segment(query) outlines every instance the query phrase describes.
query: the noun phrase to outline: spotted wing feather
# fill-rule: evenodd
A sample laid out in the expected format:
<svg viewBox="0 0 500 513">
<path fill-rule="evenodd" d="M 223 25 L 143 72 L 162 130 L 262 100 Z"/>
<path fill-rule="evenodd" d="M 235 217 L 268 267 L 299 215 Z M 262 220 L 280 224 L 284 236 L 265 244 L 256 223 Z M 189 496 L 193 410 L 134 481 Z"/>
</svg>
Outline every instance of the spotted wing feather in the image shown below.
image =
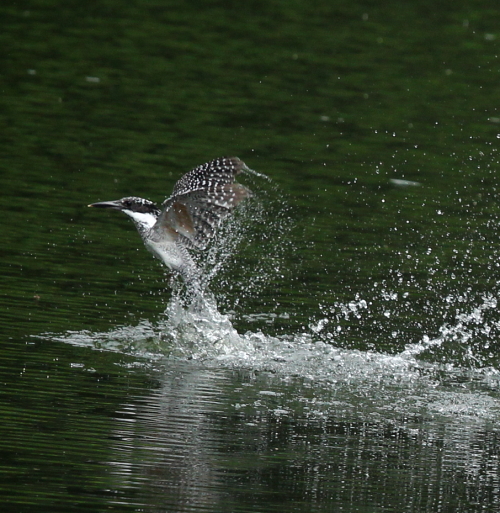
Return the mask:
<svg viewBox="0 0 500 513">
<path fill-rule="evenodd" d="M 215 233 L 220 224 L 243 199 L 252 193 L 244 186 L 234 182 L 235 176 L 246 169 L 245 163 L 235 157 L 217 159 L 197 167 L 182 177 L 174 187 L 173 194 L 162 204 L 163 210 L 155 226 L 155 230 L 172 230 L 178 235 L 178 240 L 188 247 L 193 248 L 203 249 Z"/>
</svg>

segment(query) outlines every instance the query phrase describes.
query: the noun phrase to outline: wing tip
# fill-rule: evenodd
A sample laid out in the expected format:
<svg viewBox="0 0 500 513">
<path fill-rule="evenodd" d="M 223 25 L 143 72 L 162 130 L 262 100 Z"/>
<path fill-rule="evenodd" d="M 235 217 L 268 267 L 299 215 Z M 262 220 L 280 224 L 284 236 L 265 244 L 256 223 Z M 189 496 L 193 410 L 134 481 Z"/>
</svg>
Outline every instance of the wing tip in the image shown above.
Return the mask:
<svg viewBox="0 0 500 513">
<path fill-rule="evenodd" d="M 238 157 L 225 157 L 224 159 L 230 160 L 235 169 L 235 175 L 243 173 L 250 174 L 260 178 L 263 178 L 271 182 L 271 178 L 264 174 L 256 171 L 252 169 L 248 166 Z"/>
</svg>

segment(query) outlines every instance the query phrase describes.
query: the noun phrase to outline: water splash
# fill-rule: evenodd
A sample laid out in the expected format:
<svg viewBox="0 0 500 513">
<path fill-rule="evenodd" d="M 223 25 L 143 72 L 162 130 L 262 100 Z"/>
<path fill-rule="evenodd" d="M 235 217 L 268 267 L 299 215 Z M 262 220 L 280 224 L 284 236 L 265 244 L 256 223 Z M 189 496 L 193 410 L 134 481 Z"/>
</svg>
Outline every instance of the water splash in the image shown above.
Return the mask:
<svg viewBox="0 0 500 513">
<path fill-rule="evenodd" d="M 304 391 L 302 398 L 310 411 L 327 412 L 333 407 L 355 409 L 364 398 L 363 408 L 381 414 L 390 410 L 396 415 L 416 413 L 458 414 L 496 418 L 498 410 L 489 394 L 500 389 L 499 373 L 492 367 L 484 366 L 474 350 L 478 337 L 489 338 L 500 331 L 500 323 L 490 316 L 498 304 L 494 294 L 485 294 L 475 307 L 469 297 L 446 296 L 443 301 L 449 310 L 457 309 L 454 321 L 446 320 L 438 330 L 438 335 L 422 334 L 415 340 L 406 343 L 403 336 L 405 325 L 395 323 L 411 310 L 411 298 L 408 293 L 386 283 L 374 284 L 372 295 L 356 293 L 351 300 L 318 303 L 318 313 L 299 329 L 289 330 L 280 336 L 267 334 L 263 331 L 278 319 L 287 319 L 295 314 L 291 311 L 250 311 L 244 302 L 260 295 L 277 276 L 286 272 L 284 254 L 294 251 L 293 245 L 285 235 L 295 225 L 281 194 L 259 190 L 257 183 L 250 186 L 259 192 L 239 210 L 222 228 L 208 252 L 198 261 L 212 290 L 192 302 L 183 295 L 181 287 L 175 288 L 164 313 L 157 321 L 143 320 L 136 326 L 123 326 L 105 333 L 89 332 L 69 332 L 62 335 L 47 334 L 43 337 L 80 346 L 132 355 L 160 367 L 178 361 L 189 362 L 206 368 L 247 370 L 253 373 L 263 373 L 283 385 L 300 382 L 303 390 L 313 391 L 313 398 Z M 366 350 L 353 349 L 345 346 L 354 335 L 363 340 Z M 252 328 L 245 332 L 234 327 L 240 319 Z M 397 343 L 400 349 L 385 352 L 380 348 L 390 348 Z M 454 361 L 468 362 L 472 365 L 453 365 Z M 252 250 L 257 242 L 259 252 Z"/>
<path fill-rule="evenodd" d="M 435 337 L 424 336 L 419 343 L 408 345 L 404 354 L 436 359 L 451 364 L 455 361 L 463 366 L 480 368 L 484 367 L 486 359 L 481 355 L 489 349 L 491 342 L 500 331 L 500 321 L 496 319 L 489 319 L 489 315 L 497 309 L 497 298 L 490 293 L 486 293 L 481 298 L 481 302 L 478 306 L 471 305 L 469 311 L 463 311 L 457 310 L 454 322 L 445 323 L 438 328 L 439 336 Z M 449 295 L 445 299 L 450 305 L 463 304 L 466 310 L 471 302 L 467 297 Z M 496 356 L 491 352 L 490 357 Z"/>
<path fill-rule="evenodd" d="M 483 326 L 486 314 L 497 306 L 495 298 L 487 295 L 482 304 L 467 314 L 460 315 L 456 324 L 443 326 L 439 338 L 423 337 L 420 342 L 407 345 L 403 351 L 393 355 L 374 350 L 363 351 L 338 347 L 324 337 L 329 331 L 336 333 L 334 322 L 340 317 L 365 322 L 370 313 L 369 302 L 359 298 L 345 304 L 339 302 L 330 310 L 330 317 L 325 316 L 297 333 L 273 337 L 257 329 L 241 333 L 234 327 L 232 316 L 220 313 L 214 296 L 208 293 L 198 301 L 187 304 L 181 293 L 172 296 L 164 314 L 155 322 L 143 320 L 136 326 L 125 326 L 104 333 L 88 332 L 69 332 L 61 335 L 45 334 L 43 338 L 91 348 L 128 354 L 158 369 L 181 362 L 225 372 L 229 370 L 246 371 L 266 377 L 266 390 L 283 392 L 290 384 L 297 394 L 290 402 L 297 403 L 311 415 L 328 415 L 332 408 L 341 409 L 351 415 L 366 414 L 383 416 L 432 415 L 495 419 L 500 415 L 500 408 L 494 396 L 500 391 L 500 373 L 491 367 L 465 368 L 451 364 L 422 360 L 421 355 L 433 348 L 441 348 L 449 339 L 470 340 L 468 326 Z M 260 402 L 274 404 L 267 396 Z"/>
</svg>

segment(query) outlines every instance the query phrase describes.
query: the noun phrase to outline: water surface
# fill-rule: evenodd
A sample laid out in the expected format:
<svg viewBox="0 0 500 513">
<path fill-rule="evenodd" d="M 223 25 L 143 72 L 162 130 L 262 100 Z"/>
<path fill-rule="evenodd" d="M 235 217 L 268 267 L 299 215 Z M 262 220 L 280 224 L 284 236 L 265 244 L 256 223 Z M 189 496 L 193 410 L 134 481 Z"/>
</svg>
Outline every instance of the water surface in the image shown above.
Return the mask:
<svg viewBox="0 0 500 513">
<path fill-rule="evenodd" d="M 2 20 L 0 182 L 3 192 L 0 297 L 2 339 L 0 370 L 1 397 L 0 490 L 6 511 L 197 511 L 494 512 L 499 510 L 498 237 L 498 8 L 494 2 L 443 3 L 301 2 L 210 2 L 196 8 L 183 3 L 106 1 L 95 6 L 34 0 L 0 6 Z M 158 263 L 145 251 L 129 220 L 84 208 L 91 202 L 136 195 L 161 202 L 184 171 L 221 155 L 236 155 L 272 180 L 250 176 L 240 179 L 256 193 L 225 228 L 203 260 L 216 302 L 199 311 L 188 310 Z"/>
</svg>

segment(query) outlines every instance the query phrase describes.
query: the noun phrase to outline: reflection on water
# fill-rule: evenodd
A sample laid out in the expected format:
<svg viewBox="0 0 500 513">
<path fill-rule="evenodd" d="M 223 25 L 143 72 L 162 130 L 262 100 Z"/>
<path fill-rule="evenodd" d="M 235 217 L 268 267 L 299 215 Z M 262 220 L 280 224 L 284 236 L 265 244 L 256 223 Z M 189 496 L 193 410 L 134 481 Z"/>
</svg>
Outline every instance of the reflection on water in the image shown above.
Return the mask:
<svg viewBox="0 0 500 513">
<path fill-rule="evenodd" d="M 188 308 L 175 296 L 167 308 L 164 319 L 102 333 L 75 333 L 53 338 L 70 344 L 126 353 L 154 365 L 160 383 L 148 396 L 123 404 L 115 414 L 111 450 L 114 487 L 133 491 L 137 504 L 156 504 L 162 497 L 162 511 L 227 510 L 272 511 L 285 507 L 293 511 L 328 511 L 330 502 L 351 512 L 369 506 L 396 511 L 440 511 L 440 503 L 454 510 L 481 510 L 482 500 L 475 504 L 473 497 L 480 494 L 489 505 L 500 505 L 500 483 L 496 448 L 498 431 L 494 427 L 500 416 L 498 399 L 499 373 L 491 368 L 472 370 L 418 360 L 419 354 L 444 343 L 451 333 L 466 337 L 466 324 L 497 304 L 486 296 L 482 307 L 460 317 L 457 327 L 443 327 L 441 337 L 408 346 L 402 353 L 393 356 L 373 351 L 342 350 L 319 339 L 329 320 L 310 326 L 310 332 L 276 338 L 259 331 L 238 334 L 228 317 L 219 313 L 211 299 L 203 307 Z M 343 311 L 362 315 L 367 305 L 361 302 L 344 305 Z"/>
<path fill-rule="evenodd" d="M 491 506 L 500 502 L 497 452 L 497 432 L 491 430 L 486 418 L 498 419 L 498 404 L 485 394 L 452 387 L 440 390 L 437 379 L 424 378 L 408 365 L 406 371 L 381 355 L 337 355 L 337 367 L 342 369 L 335 382 L 316 382 L 317 373 L 311 370 L 307 376 L 292 376 L 285 361 L 280 362 L 282 374 L 278 376 L 276 361 L 282 355 L 277 350 L 269 364 L 275 372 L 262 372 L 247 361 L 247 368 L 229 371 L 225 364 L 210 367 L 194 362 L 163 362 L 161 386 L 148 397 L 121 407 L 114 432 L 113 461 L 116 486 L 136 488 L 144 504 L 156 503 L 161 495 L 165 512 L 171 504 L 183 511 L 229 509 L 237 504 L 242 510 L 273 511 L 285 507 L 295 511 L 329 511 L 329 502 L 353 512 L 366 506 L 414 511 L 439 511 L 439 505 L 445 503 L 451 508 L 469 508 L 473 495 L 480 494 Z M 322 364 L 317 360 L 315 364 L 320 374 Z"/>
<path fill-rule="evenodd" d="M 293 511 L 329 511 L 332 503 L 338 508 L 354 511 L 368 507 L 404 511 L 438 511 L 441 503 L 453 510 L 481 510 L 481 504 L 498 505 L 500 500 L 496 438 L 478 419 L 451 416 L 444 421 L 417 415 L 406 415 L 390 421 L 370 412 L 361 404 L 365 419 L 354 419 L 343 410 L 341 402 L 332 401 L 327 412 L 319 416 L 295 409 L 305 394 L 311 399 L 311 389 L 305 384 L 291 384 L 284 388 L 252 373 L 239 372 L 227 373 L 186 367 L 167 370 L 162 387 L 143 403 L 125 406 L 121 412 L 126 417 L 117 423 L 114 447 L 116 482 L 140 489 L 139 497 L 145 504 L 158 503 L 158 496 L 163 497 L 163 511 L 174 505 L 180 511 L 238 509 L 246 511 L 276 511 L 284 507 Z M 479 494 L 484 499 L 475 505 L 473 497 Z M 319 393 L 314 399 L 320 403 L 323 397 Z"/>
</svg>

